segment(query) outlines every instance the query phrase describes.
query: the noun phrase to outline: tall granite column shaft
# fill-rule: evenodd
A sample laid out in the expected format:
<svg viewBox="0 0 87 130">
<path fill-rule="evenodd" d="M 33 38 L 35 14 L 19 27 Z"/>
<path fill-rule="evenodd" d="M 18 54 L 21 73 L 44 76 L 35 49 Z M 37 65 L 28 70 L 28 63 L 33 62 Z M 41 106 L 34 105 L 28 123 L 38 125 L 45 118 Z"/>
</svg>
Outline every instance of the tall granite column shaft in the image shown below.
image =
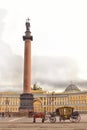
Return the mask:
<svg viewBox="0 0 87 130">
<path fill-rule="evenodd" d="M 23 92 L 26 93 L 31 93 L 31 41 L 28 39 L 26 39 L 25 42 L 24 57 L 24 83 L 23 88 L 24 86 L 23 90 L 24 88 Z"/>
</svg>

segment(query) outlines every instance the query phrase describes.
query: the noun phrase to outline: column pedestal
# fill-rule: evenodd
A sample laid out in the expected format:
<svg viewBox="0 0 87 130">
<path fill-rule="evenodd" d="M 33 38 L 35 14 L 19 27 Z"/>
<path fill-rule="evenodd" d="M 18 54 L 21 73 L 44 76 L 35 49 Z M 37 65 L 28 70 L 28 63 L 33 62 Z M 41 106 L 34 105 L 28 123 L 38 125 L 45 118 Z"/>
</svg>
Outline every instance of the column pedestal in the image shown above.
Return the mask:
<svg viewBox="0 0 87 130">
<path fill-rule="evenodd" d="M 22 112 L 33 112 L 33 94 L 29 93 L 24 93 L 20 95 L 20 104 L 19 111 Z"/>
</svg>

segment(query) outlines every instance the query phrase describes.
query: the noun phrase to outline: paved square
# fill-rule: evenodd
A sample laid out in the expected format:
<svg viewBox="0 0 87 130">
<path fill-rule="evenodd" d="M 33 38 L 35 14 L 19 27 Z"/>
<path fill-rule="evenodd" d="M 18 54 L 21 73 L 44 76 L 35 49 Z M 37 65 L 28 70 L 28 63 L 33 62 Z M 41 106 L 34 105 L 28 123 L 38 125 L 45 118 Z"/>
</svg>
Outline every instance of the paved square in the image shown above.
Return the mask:
<svg viewBox="0 0 87 130">
<path fill-rule="evenodd" d="M 81 121 L 79 123 L 75 123 L 71 122 L 68 120 L 60 122 L 59 123 L 59 118 L 57 117 L 56 116 L 57 120 L 56 118 L 56 123 L 51 123 L 49 122 L 51 121 L 47 120 L 43 123 L 42 124 L 41 119 L 38 118 L 36 121 L 36 123 L 33 123 L 33 118 L 21 117 L 14 117 L 8 118 L 10 117 L 3 117 L 5 118 L 0 117 L 0 130 L 87 130 L 87 114 L 82 114 L 81 117 Z"/>
</svg>

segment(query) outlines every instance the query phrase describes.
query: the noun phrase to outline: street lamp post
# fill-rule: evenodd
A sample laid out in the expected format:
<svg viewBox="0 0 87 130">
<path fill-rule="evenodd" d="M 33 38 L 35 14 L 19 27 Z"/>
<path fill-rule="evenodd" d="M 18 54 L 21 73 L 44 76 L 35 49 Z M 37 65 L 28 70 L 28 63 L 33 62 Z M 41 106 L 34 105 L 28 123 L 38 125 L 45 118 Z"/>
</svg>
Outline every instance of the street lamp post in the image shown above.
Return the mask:
<svg viewBox="0 0 87 130">
<path fill-rule="evenodd" d="M 50 102 L 49 97 L 49 92 L 47 92 L 47 96 L 46 103 L 46 111 L 49 112 L 49 106 Z"/>
<path fill-rule="evenodd" d="M 8 110 L 9 101 L 7 96 L 5 102 L 6 107 L 6 111 L 5 112 L 9 114 L 9 108 Z"/>
<path fill-rule="evenodd" d="M 52 92 L 52 114 L 54 110 L 54 92 Z"/>
</svg>

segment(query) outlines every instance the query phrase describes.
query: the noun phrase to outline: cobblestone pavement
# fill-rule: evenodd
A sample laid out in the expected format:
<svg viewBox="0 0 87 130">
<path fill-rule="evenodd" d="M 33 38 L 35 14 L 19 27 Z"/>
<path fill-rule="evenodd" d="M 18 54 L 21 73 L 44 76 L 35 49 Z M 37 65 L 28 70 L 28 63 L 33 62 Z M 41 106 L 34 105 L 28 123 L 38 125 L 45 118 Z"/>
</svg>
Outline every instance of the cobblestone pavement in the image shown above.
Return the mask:
<svg viewBox="0 0 87 130">
<path fill-rule="evenodd" d="M 50 123 L 49 120 L 46 120 L 45 123 L 41 123 L 41 119 L 38 118 L 36 122 L 37 123 L 33 123 L 33 119 L 31 118 L 22 117 L 18 118 L 20 117 L 14 118 L 15 117 L 7 118 L 9 117 L 1 118 L 0 116 L 0 130 L 87 130 L 87 115 L 85 114 L 86 115 L 81 115 L 81 121 L 79 123 L 75 123 L 71 122 L 68 120 L 64 121 L 66 122 L 61 122 L 60 124 L 58 117 L 57 118 L 56 123 Z"/>
</svg>

